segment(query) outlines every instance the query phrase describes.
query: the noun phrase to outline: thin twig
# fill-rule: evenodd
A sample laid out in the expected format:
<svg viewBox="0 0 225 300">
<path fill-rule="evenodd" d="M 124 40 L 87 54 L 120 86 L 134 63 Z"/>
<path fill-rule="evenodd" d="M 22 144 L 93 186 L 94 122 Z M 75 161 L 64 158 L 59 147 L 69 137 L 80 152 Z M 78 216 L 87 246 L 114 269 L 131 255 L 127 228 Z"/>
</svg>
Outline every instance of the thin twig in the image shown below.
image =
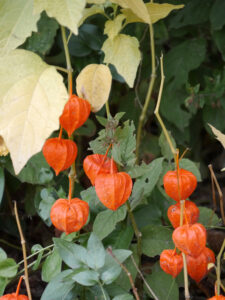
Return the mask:
<svg viewBox="0 0 225 300">
<path fill-rule="evenodd" d="M 157 104 L 154 112 L 161 126 L 168 143 L 170 147 L 171 151 L 173 154 L 175 156 L 177 152 L 173 145 L 167 130 L 159 114 L 159 109 L 161 101 L 162 94 L 164 83 L 165 78 L 164 74 L 163 63 L 163 56 L 162 54 L 160 58 L 161 74 L 161 79 L 160 88 L 157 101 Z"/>
<path fill-rule="evenodd" d="M 117 259 L 117 257 L 113 254 L 112 249 L 110 246 L 108 249 L 107 247 L 107 252 L 111 255 L 113 259 L 117 262 L 127 275 L 129 279 L 130 283 L 132 287 L 133 292 L 135 296 L 136 300 L 140 300 L 139 296 L 137 292 L 137 288 L 135 287 L 133 279 L 131 274 L 127 268 Z"/>
<path fill-rule="evenodd" d="M 146 287 L 149 291 L 155 300 L 159 300 L 157 296 L 156 296 L 154 292 L 149 285 L 145 279 L 142 273 L 138 267 L 132 254 L 131 257 L 131 258 L 134 265 L 136 269 L 143 281 L 146 286 Z"/>
<path fill-rule="evenodd" d="M 216 186 L 218 194 L 219 194 L 220 208 L 221 215 L 222 217 L 223 223 L 225 226 L 225 217 L 223 203 L 223 194 L 220 187 L 214 172 L 211 163 L 209 166 L 208 164 L 209 171 L 210 169 L 211 176 Z"/>
<path fill-rule="evenodd" d="M 15 200 L 14 203 L 14 211 L 16 219 L 16 221 L 20 237 L 23 252 L 24 264 L 25 282 L 28 295 L 29 300 L 32 300 L 32 297 L 30 289 L 29 280 L 28 270 L 27 263 L 26 247 L 25 244 L 26 242 L 24 238 L 23 232 L 21 226 L 17 209 L 17 204 Z"/>
<path fill-rule="evenodd" d="M 220 295 L 221 279 L 220 280 L 221 269 L 221 265 L 220 267 L 221 261 L 221 257 L 225 247 L 225 238 L 222 245 L 222 246 L 219 253 L 217 257 L 217 267 L 216 271 L 217 277 L 217 294 Z"/>
</svg>

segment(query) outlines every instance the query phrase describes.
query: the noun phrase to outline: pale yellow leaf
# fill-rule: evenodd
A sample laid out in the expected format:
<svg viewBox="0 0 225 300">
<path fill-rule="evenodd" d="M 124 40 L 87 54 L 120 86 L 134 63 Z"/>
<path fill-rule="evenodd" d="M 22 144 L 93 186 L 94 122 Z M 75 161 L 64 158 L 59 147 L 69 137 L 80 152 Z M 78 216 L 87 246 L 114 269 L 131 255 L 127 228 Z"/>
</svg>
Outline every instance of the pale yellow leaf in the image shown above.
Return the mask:
<svg viewBox="0 0 225 300">
<path fill-rule="evenodd" d="M 118 4 L 123 8 L 127 8 L 131 9 L 132 12 L 142 20 L 146 23 L 150 23 L 150 21 L 148 11 L 143 1 L 141 0 L 112 0 L 112 2 Z"/>
<path fill-rule="evenodd" d="M 174 5 L 166 3 L 162 4 L 156 3 L 147 3 L 146 6 L 148 12 L 150 17 L 151 23 L 153 24 L 162 19 L 168 16 L 169 13 L 173 10 L 175 10 L 183 8 L 184 6 L 183 4 L 179 5 Z M 143 20 L 136 15 L 131 9 L 122 9 L 122 13 L 126 16 L 126 21 L 128 25 L 128 23 L 139 22 L 143 22 Z"/>
<path fill-rule="evenodd" d="M 136 75 L 137 69 L 141 59 L 141 54 L 139 48 L 139 44 L 138 40 L 134 37 L 122 34 L 118 34 L 114 39 L 107 39 L 104 43 L 102 49 L 105 54 L 104 62 L 112 64 L 116 67 L 118 73 L 123 77 L 130 87 L 133 87 Z"/>
<path fill-rule="evenodd" d="M 110 39 L 113 39 L 119 33 L 122 28 L 123 22 L 125 18 L 125 16 L 121 14 L 119 14 L 114 20 L 110 20 L 105 23 L 104 35 L 105 34 L 107 34 Z"/>
<path fill-rule="evenodd" d="M 87 0 L 87 3 L 92 4 L 92 3 L 95 4 L 101 4 L 105 3 L 106 0 Z"/>
<path fill-rule="evenodd" d="M 102 107 L 108 100 L 111 88 L 112 80 L 111 72 L 107 66 L 102 64 L 89 64 L 81 71 L 76 80 L 76 87 L 78 96 L 88 100 L 91 105 L 92 111 L 95 112 L 99 111 Z"/>
<path fill-rule="evenodd" d="M 17 175 L 32 155 L 40 151 L 47 137 L 55 130 L 59 128 L 59 117 L 62 111 L 67 98 L 67 92 L 63 82 L 62 76 L 58 74 L 55 68 L 44 63 L 39 56 L 26 50 L 19 49 L 11 51 L 8 55 L 0 58 L 0 134 L 3 138 L 10 152 L 15 172 Z"/>
<path fill-rule="evenodd" d="M 62 25 L 67 27 L 68 28 L 76 35 L 78 34 L 78 25 L 82 17 L 83 10 L 85 7 L 86 1 L 84 0 L 34 0 L 34 10 L 39 13 L 45 10 L 49 17 L 53 17 L 54 18 Z"/>
<path fill-rule="evenodd" d="M 225 134 L 221 133 L 221 131 L 220 131 L 210 124 L 208 124 L 210 127 L 212 131 L 216 137 L 217 140 L 220 141 L 220 142 L 223 146 L 225 149 Z"/>
<path fill-rule="evenodd" d="M 0 138 L 0 156 L 6 156 L 9 152 L 7 147 L 5 143 L 3 138 L 2 137 L 1 135 Z"/>
<path fill-rule="evenodd" d="M 10 0 L 1 0 L 0 3 L 0 54 L 1 56 L 18 47 L 19 45 L 23 44 L 27 37 L 31 35 L 32 31 L 37 31 L 37 28 L 36 24 L 39 18 L 40 18 L 40 14 L 33 14 L 33 0 L 18 0 L 14 1 Z"/>
<path fill-rule="evenodd" d="M 79 22 L 79 26 L 89 17 L 96 14 L 104 14 L 104 8 L 102 6 L 94 5 L 89 8 L 84 9 L 83 12 L 82 17 Z"/>
</svg>

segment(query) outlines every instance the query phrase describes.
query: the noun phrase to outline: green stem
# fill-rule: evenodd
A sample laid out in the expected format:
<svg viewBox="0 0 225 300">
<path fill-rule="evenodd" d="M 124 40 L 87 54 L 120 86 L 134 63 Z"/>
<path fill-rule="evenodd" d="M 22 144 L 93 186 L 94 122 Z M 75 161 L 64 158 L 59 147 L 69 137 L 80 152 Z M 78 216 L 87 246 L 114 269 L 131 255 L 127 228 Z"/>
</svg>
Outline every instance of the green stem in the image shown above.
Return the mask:
<svg viewBox="0 0 225 300">
<path fill-rule="evenodd" d="M 48 249 L 54 246 L 54 244 L 48 246 L 44 248 L 42 248 L 42 249 L 37 251 L 31 255 L 27 257 L 27 260 L 35 256 L 41 252 L 43 252 Z M 23 260 L 19 262 L 18 265 L 22 264 L 24 261 L 25 260 Z"/>
<path fill-rule="evenodd" d="M 220 277 L 221 269 L 220 265 L 221 263 L 221 257 L 225 247 L 225 238 L 222 245 L 222 246 L 219 253 L 217 257 L 217 267 L 216 271 L 217 279 L 217 295 L 220 295 L 220 291 L 221 281 Z"/>
<path fill-rule="evenodd" d="M 21 248 L 21 247 L 15 245 L 10 243 L 10 242 L 5 241 L 4 239 L 0 239 L 0 242 L 3 243 L 8 246 L 18 250 L 22 251 Z"/>
<path fill-rule="evenodd" d="M 65 55 L 66 59 L 66 63 L 68 72 L 68 92 L 71 96 L 72 92 L 72 71 L 73 71 L 71 63 L 69 51 L 68 47 L 66 34 L 65 29 L 65 27 L 61 26 L 61 31 L 62 37 L 64 48 Z"/>
<path fill-rule="evenodd" d="M 108 100 L 105 104 L 107 117 L 108 121 L 111 116 L 109 106 Z"/>
<path fill-rule="evenodd" d="M 141 114 L 139 118 L 139 122 L 137 132 L 137 138 L 136 153 L 136 157 L 137 163 L 139 160 L 139 151 L 142 134 L 142 130 L 144 121 L 146 117 L 147 111 L 151 97 L 155 81 L 156 75 L 155 56 L 155 52 L 154 33 L 153 26 L 151 22 L 150 22 L 149 26 L 150 40 L 151 57 L 152 63 L 152 68 L 151 77 L 150 81 L 149 86 L 145 100 L 145 101 Z"/>
<path fill-rule="evenodd" d="M 141 262 L 142 249 L 141 240 L 141 233 L 138 229 L 134 216 L 131 210 L 130 204 L 127 200 L 126 203 L 127 209 L 132 225 L 132 226 L 134 230 L 135 235 L 137 239 L 137 251 L 139 259 L 139 265 Z"/>
<path fill-rule="evenodd" d="M 104 291 L 103 287 L 100 281 L 99 280 L 99 285 L 103 295 L 104 299 L 105 300 L 107 300 L 107 298 Z"/>
</svg>

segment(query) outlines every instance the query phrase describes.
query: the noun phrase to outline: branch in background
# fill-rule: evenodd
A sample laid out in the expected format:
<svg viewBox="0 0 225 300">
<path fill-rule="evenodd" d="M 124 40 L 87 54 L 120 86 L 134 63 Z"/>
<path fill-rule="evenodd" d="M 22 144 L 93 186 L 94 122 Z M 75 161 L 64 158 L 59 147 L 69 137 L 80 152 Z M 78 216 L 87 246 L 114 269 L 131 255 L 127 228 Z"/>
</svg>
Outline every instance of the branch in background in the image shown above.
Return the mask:
<svg viewBox="0 0 225 300">
<path fill-rule="evenodd" d="M 127 268 L 118 260 L 114 254 L 113 255 L 112 249 L 110 246 L 108 249 L 107 247 L 107 252 L 111 255 L 113 259 L 117 262 L 127 275 L 128 277 L 132 287 L 133 293 L 135 296 L 136 300 L 140 300 L 139 296 L 137 292 L 137 288 L 135 287 L 133 279 L 131 274 Z"/>
<path fill-rule="evenodd" d="M 14 214 L 15 212 L 16 221 L 20 237 L 22 247 L 24 262 L 24 271 L 25 275 L 24 277 L 27 291 L 29 300 L 32 300 L 31 292 L 30 290 L 29 279 L 27 263 L 26 247 L 25 245 L 26 241 L 25 241 L 21 226 L 17 209 L 17 204 L 15 200 L 14 203 Z"/>
</svg>

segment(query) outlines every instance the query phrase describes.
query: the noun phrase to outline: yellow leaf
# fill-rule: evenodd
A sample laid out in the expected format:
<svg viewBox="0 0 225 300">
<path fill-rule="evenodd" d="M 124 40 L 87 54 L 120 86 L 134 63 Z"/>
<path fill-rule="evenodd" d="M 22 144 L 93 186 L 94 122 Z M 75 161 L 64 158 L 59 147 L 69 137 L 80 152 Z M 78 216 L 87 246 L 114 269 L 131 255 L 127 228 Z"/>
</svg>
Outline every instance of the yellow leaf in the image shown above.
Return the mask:
<svg viewBox="0 0 225 300">
<path fill-rule="evenodd" d="M 114 39 L 107 39 L 104 43 L 102 49 L 105 54 L 104 62 L 112 64 L 115 66 L 119 74 L 123 77 L 130 87 L 133 87 L 139 62 L 140 64 L 141 54 L 139 50 L 139 44 L 138 40 L 134 37 L 122 34 L 118 34 Z"/>
<path fill-rule="evenodd" d="M 53 17 L 54 18 L 62 25 L 67 27 L 68 28 L 76 35 L 78 34 L 78 24 L 82 17 L 82 13 L 86 3 L 85 0 L 72 0 L 74 1 L 68 0 L 34 0 L 34 8 L 35 12 L 41 13 L 44 9 L 45 10 L 49 17 Z"/>
<path fill-rule="evenodd" d="M 62 76 L 58 74 L 55 68 L 44 63 L 39 56 L 26 50 L 19 49 L 11 51 L 8 55 L 0 58 L 0 134 L 3 138 L 10 152 L 16 175 L 18 174 L 30 157 L 41 150 L 45 140 L 51 133 L 59 127 L 59 117 L 62 111 L 67 98 L 67 92 L 63 82 Z"/>
<path fill-rule="evenodd" d="M 79 22 L 79 26 L 89 17 L 96 14 L 104 14 L 104 8 L 102 6 L 94 5 L 89 8 L 84 9 L 83 12 L 83 13 L 82 17 Z"/>
<path fill-rule="evenodd" d="M 9 152 L 7 147 L 5 143 L 3 138 L 2 137 L 1 135 L 0 138 L 0 156 L 6 156 Z"/>
<path fill-rule="evenodd" d="M 105 24 L 104 34 L 107 34 L 110 39 L 113 39 L 119 33 L 122 28 L 122 25 L 125 18 L 125 16 L 121 14 L 119 14 L 114 20 L 110 20 L 105 23 Z"/>
<path fill-rule="evenodd" d="M 92 3 L 97 4 L 102 4 L 107 0 L 87 0 L 87 3 L 92 4 Z"/>
<path fill-rule="evenodd" d="M 146 6 L 148 12 L 152 23 L 153 24 L 162 19 L 168 16 L 169 13 L 173 10 L 175 10 L 183 8 L 184 6 L 183 4 L 179 5 L 174 5 L 166 3 L 162 4 L 156 3 L 147 3 Z M 126 16 L 126 22 L 128 23 L 139 22 L 143 22 L 143 20 L 136 15 L 131 9 L 122 9 L 122 13 Z"/>
<path fill-rule="evenodd" d="M 123 8 L 128 8 L 137 16 L 146 23 L 150 23 L 149 15 L 146 7 L 143 1 L 141 0 L 112 0 L 112 2 L 117 4 L 121 6 Z"/>
<path fill-rule="evenodd" d="M 217 140 L 220 141 L 220 142 L 223 146 L 225 149 L 225 134 L 221 133 L 221 131 L 220 131 L 210 124 L 208 124 L 211 128 L 212 131 L 216 137 Z"/>
<path fill-rule="evenodd" d="M 33 14 L 33 0 L 18 0 L 14 1 L 10 0 L 1 0 L 0 5 L 0 54 L 1 56 L 16 48 L 20 45 L 23 44 L 27 37 L 31 35 L 32 31 L 37 31 L 37 27 L 36 24 L 39 18 L 40 18 L 40 14 Z"/>
<path fill-rule="evenodd" d="M 107 101 L 109 97 L 111 87 L 112 79 L 111 73 L 108 67 L 102 64 L 89 64 L 81 71 L 76 80 L 76 87 L 78 96 L 88 100 L 90 102 L 93 112 L 98 112 Z"/>
</svg>

